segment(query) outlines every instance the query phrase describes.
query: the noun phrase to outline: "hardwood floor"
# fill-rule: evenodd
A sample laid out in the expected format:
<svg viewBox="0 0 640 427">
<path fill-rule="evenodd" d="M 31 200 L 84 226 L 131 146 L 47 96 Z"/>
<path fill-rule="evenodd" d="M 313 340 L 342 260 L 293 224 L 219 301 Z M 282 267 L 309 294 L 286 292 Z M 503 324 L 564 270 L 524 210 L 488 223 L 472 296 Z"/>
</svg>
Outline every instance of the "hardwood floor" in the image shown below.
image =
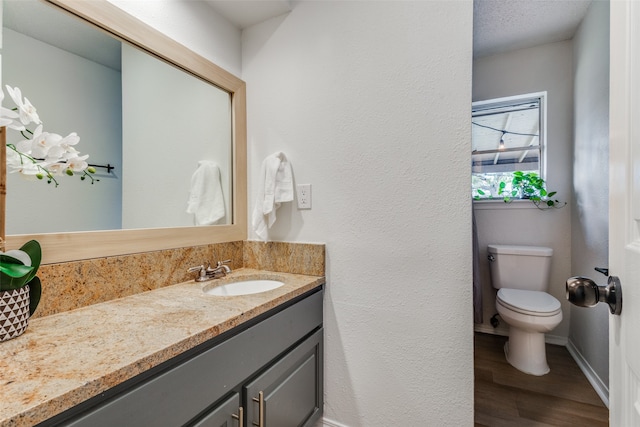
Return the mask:
<svg viewBox="0 0 640 427">
<path fill-rule="evenodd" d="M 591 427 L 608 426 L 608 410 L 566 349 L 561 346 L 547 345 L 547 358 L 551 372 L 543 376 L 533 376 L 522 373 L 508 364 L 504 356 L 503 346 L 508 337 L 475 333 L 475 427 L 524 427 L 569 426 Z"/>
</svg>

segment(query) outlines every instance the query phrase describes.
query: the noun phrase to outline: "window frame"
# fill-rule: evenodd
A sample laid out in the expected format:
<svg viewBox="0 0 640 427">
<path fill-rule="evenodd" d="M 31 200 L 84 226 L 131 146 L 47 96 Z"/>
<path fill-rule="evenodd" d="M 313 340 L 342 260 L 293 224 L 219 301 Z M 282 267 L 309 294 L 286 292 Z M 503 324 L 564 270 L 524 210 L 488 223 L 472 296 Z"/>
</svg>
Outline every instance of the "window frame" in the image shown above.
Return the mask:
<svg viewBox="0 0 640 427">
<path fill-rule="evenodd" d="M 472 102 L 471 121 L 474 117 L 474 113 L 491 108 L 497 108 L 508 105 L 525 103 L 529 101 L 538 100 L 539 104 L 539 137 L 538 135 L 540 149 L 539 160 L 539 175 L 543 180 L 547 181 L 547 155 L 548 151 L 547 142 L 547 106 L 548 96 L 547 91 L 536 92 L 523 94 Z M 488 203 L 500 202 L 504 203 L 501 198 L 489 198 L 473 199 L 473 185 L 471 189 L 473 202 Z M 471 146 L 471 158 L 470 167 L 473 167 L 473 139 Z M 528 200 L 520 198 L 513 198 L 512 201 L 517 202 L 527 202 Z M 471 171 L 471 178 L 475 174 Z"/>
</svg>

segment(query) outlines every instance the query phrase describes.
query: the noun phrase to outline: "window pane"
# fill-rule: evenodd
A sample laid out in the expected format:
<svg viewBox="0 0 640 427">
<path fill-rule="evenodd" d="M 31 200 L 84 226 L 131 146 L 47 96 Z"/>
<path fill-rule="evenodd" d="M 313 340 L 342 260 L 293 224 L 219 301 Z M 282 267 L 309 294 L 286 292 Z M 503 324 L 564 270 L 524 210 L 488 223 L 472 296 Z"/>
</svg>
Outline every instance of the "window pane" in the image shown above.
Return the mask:
<svg viewBox="0 0 640 427">
<path fill-rule="evenodd" d="M 500 198 L 504 196 L 519 197 L 511 194 L 511 186 L 512 172 L 517 171 L 541 173 L 541 100 L 540 96 L 525 95 L 519 98 L 514 97 L 507 100 L 498 100 L 494 103 L 486 102 L 474 105 L 472 113 L 472 184 L 473 196 L 477 198 Z M 499 194 L 501 181 L 503 194 Z"/>
<path fill-rule="evenodd" d="M 510 172 L 518 170 L 523 171 L 530 171 L 539 172 L 540 151 L 536 148 L 531 150 L 523 150 L 500 153 L 476 154 L 472 154 L 472 173 Z"/>
</svg>

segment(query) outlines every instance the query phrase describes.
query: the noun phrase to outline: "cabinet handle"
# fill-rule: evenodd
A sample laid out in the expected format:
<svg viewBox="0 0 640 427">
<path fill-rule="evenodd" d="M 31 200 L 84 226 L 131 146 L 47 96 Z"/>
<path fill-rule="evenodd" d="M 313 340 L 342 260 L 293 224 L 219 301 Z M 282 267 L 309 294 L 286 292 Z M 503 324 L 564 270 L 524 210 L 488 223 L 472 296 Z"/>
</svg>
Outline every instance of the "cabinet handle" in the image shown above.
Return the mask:
<svg viewBox="0 0 640 427">
<path fill-rule="evenodd" d="M 239 427 L 243 427 L 244 421 L 243 407 L 239 407 L 238 414 L 239 415 L 234 414 L 230 415 L 235 419 L 238 420 L 238 425 Z"/>
<path fill-rule="evenodd" d="M 258 403 L 258 423 L 254 422 L 252 424 L 258 427 L 264 427 L 264 394 L 261 390 L 258 394 L 258 398 L 253 397 L 253 401 Z"/>
</svg>

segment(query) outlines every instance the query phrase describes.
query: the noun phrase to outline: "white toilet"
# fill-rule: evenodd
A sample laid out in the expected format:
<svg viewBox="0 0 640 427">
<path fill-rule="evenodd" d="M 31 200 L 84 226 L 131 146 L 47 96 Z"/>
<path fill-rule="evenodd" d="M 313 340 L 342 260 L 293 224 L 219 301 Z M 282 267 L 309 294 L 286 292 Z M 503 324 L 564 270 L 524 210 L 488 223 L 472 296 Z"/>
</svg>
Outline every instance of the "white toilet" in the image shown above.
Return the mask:
<svg viewBox="0 0 640 427">
<path fill-rule="evenodd" d="M 488 245 L 491 276 L 493 287 L 497 289 L 496 306 L 499 315 L 509 326 L 509 339 L 505 346 L 505 354 L 508 362 L 520 371 L 533 375 L 544 375 L 550 371 L 546 360 L 545 341 L 545 333 L 554 329 L 563 320 L 560 302 L 545 291 L 548 285 L 551 261 L 553 249 L 544 247 L 504 245 L 493 245 Z"/>
</svg>

